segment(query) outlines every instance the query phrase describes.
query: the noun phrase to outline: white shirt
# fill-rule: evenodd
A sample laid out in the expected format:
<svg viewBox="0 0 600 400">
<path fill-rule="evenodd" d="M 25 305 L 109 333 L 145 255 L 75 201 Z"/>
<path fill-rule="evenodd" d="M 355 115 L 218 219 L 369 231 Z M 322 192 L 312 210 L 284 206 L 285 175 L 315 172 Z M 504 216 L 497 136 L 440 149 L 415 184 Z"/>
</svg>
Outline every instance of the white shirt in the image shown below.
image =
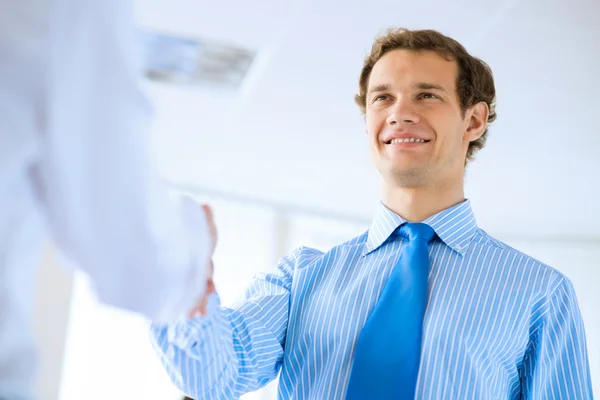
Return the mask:
<svg viewBox="0 0 600 400">
<path fill-rule="evenodd" d="M 34 277 L 38 251 L 45 235 L 50 234 L 64 254 L 91 277 L 100 301 L 140 313 L 156 321 L 172 321 L 203 295 L 206 285 L 206 268 L 210 250 L 210 241 L 204 216 L 200 207 L 187 198 L 172 198 L 153 170 L 148 141 L 151 108 L 137 86 L 140 58 L 133 26 L 132 3 L 124 0 L 0 0 L 0 399 L 32 399 L 35 370 L 35 353 L 28 323 L 31 317 Z"/>
</svg>

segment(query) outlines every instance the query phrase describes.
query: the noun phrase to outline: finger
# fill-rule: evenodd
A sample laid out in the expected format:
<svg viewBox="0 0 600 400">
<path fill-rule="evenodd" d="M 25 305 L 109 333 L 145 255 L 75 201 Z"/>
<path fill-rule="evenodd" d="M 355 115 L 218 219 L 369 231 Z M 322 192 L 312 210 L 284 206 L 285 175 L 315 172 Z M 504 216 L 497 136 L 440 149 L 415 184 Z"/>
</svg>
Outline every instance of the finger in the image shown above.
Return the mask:
<svg viewBox="0 0 600 400">
<path fill-rule="evenodd" d="M 208 300 L 208 296 L 205 296 L 199 304 L 188 313 L 188 318 L 193 318 L 197 315 L 205 316 L 206 314 L 207 304 Z"/>
<path fill-rule="evenodd" d="M 214 221 L 214 217 L 212 209 L 209 205 L 204 204 L 202 207 L 203 210 L 207 221 L 208 229 L 209 227 L 209 232 L 213 242 L 213 251 L 216 246 L 218 238 L 218 236 L 216 226 Z"/>
<path fill-rule="evenodd" d="M 206 316 L 207 313 L 208 297 L 212 294 L 216 292 L 214 281 L 210 277 L 207 282 L 207 287 L 206 292 L 201 302 L 188 313 L 188 318 L 192 318 L 197 315 Z"/>
<path fill-rule="evenodd" d="M 206 294 L 207 296 L 215 292 L 215 286 L 213 281 L 212 278 L 208 280 Z"/>
</svg>

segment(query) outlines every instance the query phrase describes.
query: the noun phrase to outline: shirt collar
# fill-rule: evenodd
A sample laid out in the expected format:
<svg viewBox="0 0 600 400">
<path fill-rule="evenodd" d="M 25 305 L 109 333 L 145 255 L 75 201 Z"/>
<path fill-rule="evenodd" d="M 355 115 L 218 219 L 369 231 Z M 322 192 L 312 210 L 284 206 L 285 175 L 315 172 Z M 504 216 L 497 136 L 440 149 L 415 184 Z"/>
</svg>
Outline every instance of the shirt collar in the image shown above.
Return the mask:
<svg viewBox="0 0 600 400">
<path fill-rule="evenodd" d="M 470 200 L 468 199 L 456 205 L 430 217 L 423 222 L 432 227 L 437 235 L 444 243 L 455 251 L 463 255 L 477 229 L 476 221 L 471 206 Z M 364 254 L 366 255 L 380 247 L 398 227 L 407 221 L 388 208 L 381 202 L 379 208 L 368 232 L 368 238 Z"/>
</svg>

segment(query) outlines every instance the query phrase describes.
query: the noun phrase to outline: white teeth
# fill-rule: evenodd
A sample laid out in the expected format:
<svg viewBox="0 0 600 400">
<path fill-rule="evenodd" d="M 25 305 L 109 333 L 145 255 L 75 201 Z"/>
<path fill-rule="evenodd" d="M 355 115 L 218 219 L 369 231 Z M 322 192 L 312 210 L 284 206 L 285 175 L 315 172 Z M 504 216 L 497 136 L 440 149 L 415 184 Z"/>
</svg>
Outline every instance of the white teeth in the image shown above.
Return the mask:
<svg viewBox="0 0 600 400">
<path fill-rule="evenodd" d="M 414 142 L 419 143 L 425 143 L 425 140 L 423 139 L 409 138 L 403 138 L 405 139 L 399 138 L 394 138 L 396 139 L 392 139 L 390 143 L 392 144 L 397 143 L 410 143 Z"/>
</svg>

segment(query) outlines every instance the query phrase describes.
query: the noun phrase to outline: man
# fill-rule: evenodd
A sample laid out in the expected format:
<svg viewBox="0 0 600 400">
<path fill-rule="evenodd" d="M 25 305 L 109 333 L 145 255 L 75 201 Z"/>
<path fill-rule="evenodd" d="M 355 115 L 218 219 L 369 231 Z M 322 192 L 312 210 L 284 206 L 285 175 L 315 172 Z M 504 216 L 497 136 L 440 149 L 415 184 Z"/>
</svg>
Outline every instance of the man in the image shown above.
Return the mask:
<svg viewBox="0 0 600 400">
<path fill-rule="evenodd" d="M 591 399 L 592 393 L 583 324 L 572 285 L 564 275 L 491 237 L 477 226 L 469 200 L 464 199 L 464 166 L 485 143 L 489 124 L 495 120 L 495 87 L 489 66 L 472 56 L 457 42 L 434 31 L 394 29 L 377 39 L 362 69 L 356 102 L 364 114 L 373 159 L 384 180 L 381 208 L 367 232 L 324 253 L 303 246 L 281 261 L 278 272 L 258 277 L 235 308 L 218 308 L 218 296 L 211 296 L 206 315 L 171 326 L 153 326 L 155 346 L 174 383 L 192 398 L 229 399 L 259 388 L 280 374 L 279 398 L 284 399 Z"/>
<path fill-rule="evenodd" d="M 137 85 L 139 61 L 130 1 L 39 0 L 17 1 L 0 0 L 0 366 L 0 400 L 34 399 L 35 351 L 29 324 L 32 316 L 35 267 L 46 224 L 56 243 L 73 262 L 90 276 L 100 299 L 105 303 L 140 313 L 156 321 L 174 321 L 202 297 L 206 289 L 207 263 L 211 255 L 210 214 L 188 199 L 171 198 L 152 168 L 147 135 L 150 110 Z"/>
</svg>

